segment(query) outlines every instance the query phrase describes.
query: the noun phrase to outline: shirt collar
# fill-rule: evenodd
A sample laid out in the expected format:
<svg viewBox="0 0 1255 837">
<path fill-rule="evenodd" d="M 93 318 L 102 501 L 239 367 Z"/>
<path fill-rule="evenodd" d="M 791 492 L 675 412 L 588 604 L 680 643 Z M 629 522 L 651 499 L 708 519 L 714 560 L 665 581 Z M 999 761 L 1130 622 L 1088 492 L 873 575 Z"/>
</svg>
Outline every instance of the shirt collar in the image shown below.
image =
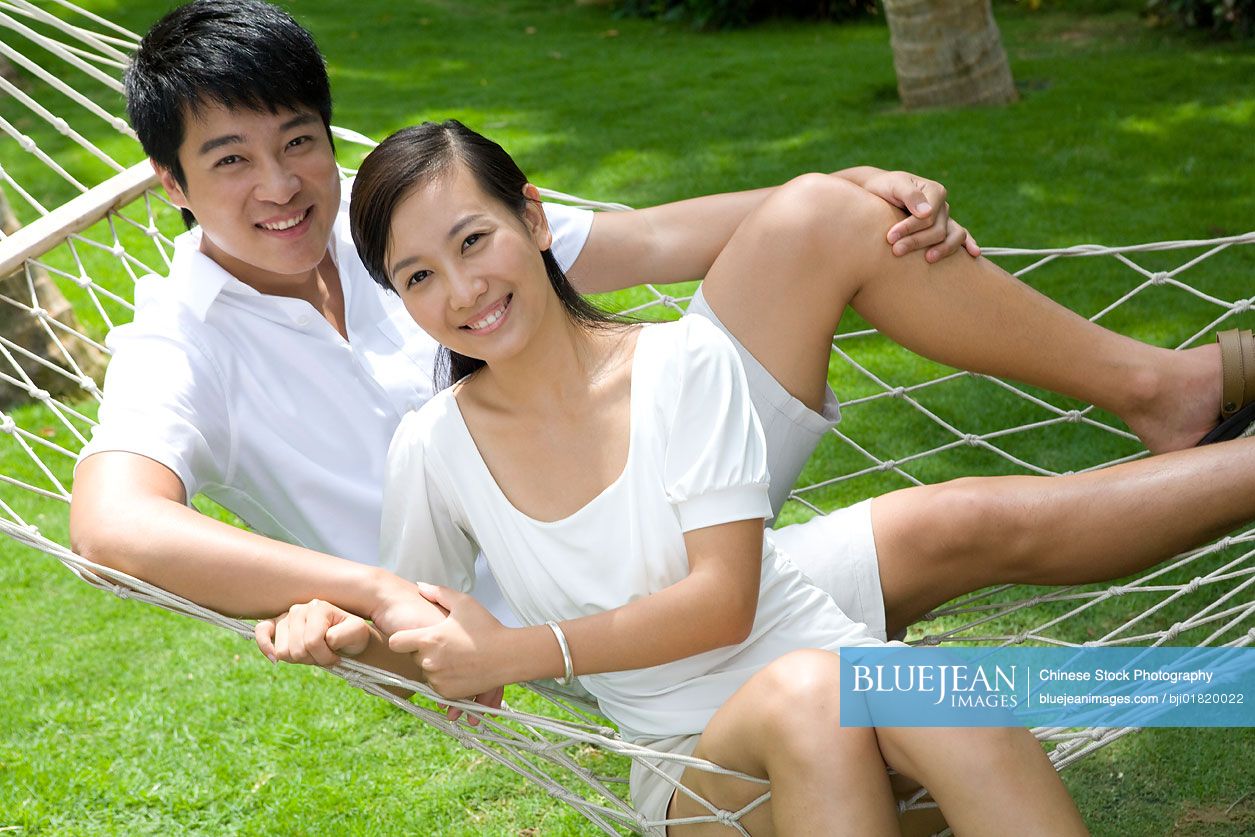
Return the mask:
<svg viewBox="0 0 1255 837">
<path fill-rule="evenodd" d="M 200 320 L 204 321 L 210 307 L 224 289 L 240 292 L 258 294 L 255 290 L 236 278 L 200 250 L 201 231 L 198 226 L 176 237 L 172 268 L 170 275 L 177 299 Z"/>
</svg>

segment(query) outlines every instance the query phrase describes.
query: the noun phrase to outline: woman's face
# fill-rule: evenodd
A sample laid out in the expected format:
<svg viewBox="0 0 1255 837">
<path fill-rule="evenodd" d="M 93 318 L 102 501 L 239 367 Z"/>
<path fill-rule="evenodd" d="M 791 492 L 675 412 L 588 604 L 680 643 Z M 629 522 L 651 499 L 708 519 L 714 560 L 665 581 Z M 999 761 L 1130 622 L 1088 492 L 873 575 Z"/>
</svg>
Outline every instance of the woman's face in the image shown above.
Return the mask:
<svg viewBox="0 0 1255 837">
<path fill-rule="evenodd" d="M 531 200 L 522 220 L 508 207 L 483 192 L 467 168 L 458 164 L 442 175 L 417 187 L 399 203 L 391 221 L 387 265 L 390 280 L 413 319 L 436 340 L 455 352 L 492 363 L 515 355 L 526 346 L 547 313 L 560 304 L 551 288 L 540 253 L 551 245 L 551 237 L 539 202 Z M 530 185 L 531 197 L 539 197 Z"/>
</svg>

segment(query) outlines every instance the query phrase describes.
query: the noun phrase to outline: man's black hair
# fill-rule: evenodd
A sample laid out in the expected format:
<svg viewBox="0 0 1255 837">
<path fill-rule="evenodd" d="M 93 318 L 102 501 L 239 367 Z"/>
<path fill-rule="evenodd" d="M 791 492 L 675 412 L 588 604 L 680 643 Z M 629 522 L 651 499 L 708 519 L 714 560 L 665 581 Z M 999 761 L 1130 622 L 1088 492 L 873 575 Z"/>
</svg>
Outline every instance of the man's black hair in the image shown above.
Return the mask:
<svg viewBox="0 0 1255 837">
<path fill-rule="evenodd" d="M 181 187 L 186 188 L 186 178 L 177 156 L 185 134 L 185 117 L 198 107 L 211 104 L 262 111 L 308 108 L 319 114 L 330 139 L 331 97 L 324 59 L 311 35 L 283 10 L 261 0 L 196 0 L 171 11 L 153 26 L 143 38 L 125 74 L 127 113 L 146 154 L 161 167 L 168 169 Z M 189 227 L 195 218 L 186 209 L 182 214 Z"/>
</svg>

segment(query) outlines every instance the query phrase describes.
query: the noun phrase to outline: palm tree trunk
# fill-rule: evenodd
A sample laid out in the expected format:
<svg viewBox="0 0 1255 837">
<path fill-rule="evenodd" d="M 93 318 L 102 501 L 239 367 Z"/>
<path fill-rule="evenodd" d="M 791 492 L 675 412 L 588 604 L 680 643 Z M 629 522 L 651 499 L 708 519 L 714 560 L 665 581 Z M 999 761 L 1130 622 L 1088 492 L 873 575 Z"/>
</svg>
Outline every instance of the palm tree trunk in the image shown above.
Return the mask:
<svg viewBox="0 0 1255 837">
<path fill-rule="evenodd" d="M 1008 103 L 1017 100 L 1017 95 L 989 0 L 884 0 L 884 11 L 890 30 L 895 69 L 902 103 L 909 108 Z"/>
</svg>

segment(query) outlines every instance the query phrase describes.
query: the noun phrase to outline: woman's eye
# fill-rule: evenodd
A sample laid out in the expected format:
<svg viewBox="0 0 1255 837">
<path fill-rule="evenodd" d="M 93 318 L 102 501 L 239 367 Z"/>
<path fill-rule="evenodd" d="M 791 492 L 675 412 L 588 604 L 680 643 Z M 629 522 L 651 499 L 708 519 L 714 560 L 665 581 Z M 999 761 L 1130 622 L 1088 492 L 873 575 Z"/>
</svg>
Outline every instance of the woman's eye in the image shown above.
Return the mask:
<svg viewBox="0 0 1255 837">
<path fill-rule="evenodd" d="M 472 246 L 485 235 L 482 233 L 473 233 L 468 235 L 464 241 L 462 247 L 463 251 L 464 251 Z"/>
<path fill-rule="evenodd" d="M 410 275 L 406 281 L 406 288 L 410 288 L 420 283 L 430 275 L 430 271 L 424 270 L 420 270 Z"/>
</svg>

